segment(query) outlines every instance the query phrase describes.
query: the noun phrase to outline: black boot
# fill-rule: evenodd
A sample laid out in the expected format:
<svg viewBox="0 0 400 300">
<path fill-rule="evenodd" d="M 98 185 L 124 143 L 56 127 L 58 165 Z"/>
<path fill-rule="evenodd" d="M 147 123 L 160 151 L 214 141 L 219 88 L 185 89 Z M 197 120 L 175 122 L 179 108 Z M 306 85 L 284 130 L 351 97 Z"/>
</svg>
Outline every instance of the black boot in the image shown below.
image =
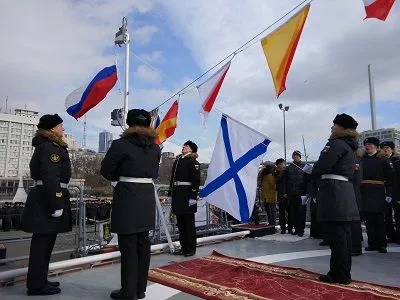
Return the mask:
<svg viewBox="0 0 400 300">
<path fill-rule="evenodd" d="M 60 282 L 54 281 L 55 282 L 49 281 L 47 281 L 47 285 L 49 285 L 53 287 L 59 287 L 60 286 Z"/>
<path fill-rule="evenodd" d="M 61 289 L 57 287 L 49 286 L 51 285 L 46 285 L 46 286 L 42 288 L 38 288 L 28 289 L 27 294 L 28 296 L 39 295 L 44 295 L 42 296 L 48 295 L 52 295 L 59 294 L 61 291 Z"/>
<path fill-rule="evenodd" d="M 112 299 L 129 300 L 134 300 L 138 299 L 137 297 L 129 296 L 124 295 L 121 291 L 122 290 L 115 290 L 111 292 L 110 296 Z"/>
</svg>

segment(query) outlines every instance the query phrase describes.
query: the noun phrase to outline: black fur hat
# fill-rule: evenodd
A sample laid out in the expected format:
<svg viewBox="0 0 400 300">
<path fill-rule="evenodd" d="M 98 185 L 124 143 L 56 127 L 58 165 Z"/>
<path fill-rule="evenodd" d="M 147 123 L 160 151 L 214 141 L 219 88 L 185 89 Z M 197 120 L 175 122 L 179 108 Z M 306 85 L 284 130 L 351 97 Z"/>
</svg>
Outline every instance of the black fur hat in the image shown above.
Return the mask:
<svg viewBox="0 0 400 300">
<path fill-rule="evenodd" d="M 343 113 L 344 114 L 339 114 L 334 118 L 333 123 L 341 126 L 346 129 L 356 129 L 358 125 L 354 118 L 348 115 Z"/>
<path fill-rule="evenodd" d="M 193 153 L 197 153 L 198 149 L 198 146 L 193 142 L 189 140 L 183 144 L 186 145 L 190 147 Z"/>
<path fill-rule="evenodd" d="M 126 122 L 129 127 L 136 126 L 149 127 L 151 123 L 151 117 L 150 113 L 145 110 L 141 109 L 132 109 L 128 111 Z"/>
<path fill-rule="evenodd" d="M 62 118 L 57 114 L 52 115 L 50 114 L 45 114 L 47 115 L 43 115 L 39 120 L 39 124 L 38 122 L 37 128 L 42 129 L 49 130 L 64 122 L 63 121 Z"/>
</svg>

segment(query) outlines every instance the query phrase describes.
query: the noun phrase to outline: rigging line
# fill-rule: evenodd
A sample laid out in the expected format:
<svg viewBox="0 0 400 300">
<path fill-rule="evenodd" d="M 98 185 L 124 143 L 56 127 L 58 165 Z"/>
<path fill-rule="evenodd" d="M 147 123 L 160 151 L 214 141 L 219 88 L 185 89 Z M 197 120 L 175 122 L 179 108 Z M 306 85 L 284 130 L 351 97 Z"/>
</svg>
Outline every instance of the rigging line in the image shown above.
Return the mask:
<svg viewBox="0 0 400 300">
<path fill-rule="evenodd" d="M 310 3 L 314 0 L 304 0 L 298 4 L 270 25 L 264 29 L 259 33 L 253 37 L 234 51 L 230 54 L 221 60 L 213 66 L 196 78 L 180 90 L 158 105 L 156 108 L 160 107 L 169 101 L 194 83 L 203 77 L 223 62 L 228 59 L 232 56 L 231 60 L 239 53 L 245 50 L 243 49 L 242 49 L 266 31 L 283 19 L 294 11 L 299 7 L 306 3 Z"/>
</svg>

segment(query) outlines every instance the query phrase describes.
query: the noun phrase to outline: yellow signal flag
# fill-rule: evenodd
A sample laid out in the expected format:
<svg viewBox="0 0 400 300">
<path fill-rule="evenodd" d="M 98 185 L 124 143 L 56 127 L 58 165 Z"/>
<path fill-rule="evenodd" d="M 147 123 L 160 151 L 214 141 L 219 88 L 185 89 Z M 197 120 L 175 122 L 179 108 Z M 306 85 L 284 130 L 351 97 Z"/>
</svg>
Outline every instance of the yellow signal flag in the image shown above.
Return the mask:
<svg viewBox="0 0 400 300">
<path fill-rule="evenodd" d="M 302 31 L 310 8 L 310 4 L 308 4 L 286 22 L 261 40 L 261 44 L 270 70 L 272 75 L 277 97 L 284 91 L 286 90 L 286 78 L 290 68 Z"/>
</svg>

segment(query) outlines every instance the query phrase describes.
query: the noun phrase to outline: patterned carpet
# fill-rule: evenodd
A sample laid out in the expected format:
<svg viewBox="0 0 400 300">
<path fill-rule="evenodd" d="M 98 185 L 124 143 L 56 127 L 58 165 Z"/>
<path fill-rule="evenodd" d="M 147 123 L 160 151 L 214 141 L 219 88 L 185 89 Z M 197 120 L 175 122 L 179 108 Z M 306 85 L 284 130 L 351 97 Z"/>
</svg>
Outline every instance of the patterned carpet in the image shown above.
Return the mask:
<svg viewBox="0 0 400 300">
<path fill-rule="evenodd" d="M 150 270 L 149 275 L 149 280 L 162 284 L 205 299 L 289 299 L 307 299 L 311 300 L 318 299 L 369 299 L 400 299 L 400 288 L 377 285 L 364 282 L 354 281 L 349 285 L 337 285 L 318 282 L 318 274 L 301 269 L 258 263 L 232 257 L 225 256 L 214 251 L 210 256 L 190 260 Z"/>
</svg>

